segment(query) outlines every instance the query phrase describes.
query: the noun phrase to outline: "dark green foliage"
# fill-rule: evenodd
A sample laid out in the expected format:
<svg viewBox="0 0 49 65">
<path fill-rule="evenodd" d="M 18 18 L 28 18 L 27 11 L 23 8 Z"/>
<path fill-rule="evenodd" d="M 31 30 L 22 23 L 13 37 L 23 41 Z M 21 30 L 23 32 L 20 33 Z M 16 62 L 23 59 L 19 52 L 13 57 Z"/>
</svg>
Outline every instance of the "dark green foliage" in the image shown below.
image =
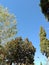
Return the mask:
<svg viewBox="0 0 49 65">
<path fill-rule="evenodd" d="M 7 54 L 6 57 L 10 62 L 16 62 L 18 64 L 19 63 L 23 63 L 27 65 L 29 62 L 30 65 L 35 63 L 33 63 L 34 61 L 35 49 L 33 45 L 32 44 L 28 39 L 24 40 L 20 37 L 18 39 L 17 37 L 14 41 L 13 39 L 12 41 L 7 43 L 5 47 L 6 49 Z"/>
<path fill-rule="evenodd" d="M 40 5 L 42 12 L 44 15 L 48 20 L 49 22 L 49 0 L 40 0 Z"/>
<path fill-rule="evenodd" d="M 47 58 L 49 55 L 49 41 L 46 37 L 46 33 L 44 29 L 41 27 L 40 30 L 40 46 L 42 54 L 46 54 L 45 55 Z"/>
</svg>

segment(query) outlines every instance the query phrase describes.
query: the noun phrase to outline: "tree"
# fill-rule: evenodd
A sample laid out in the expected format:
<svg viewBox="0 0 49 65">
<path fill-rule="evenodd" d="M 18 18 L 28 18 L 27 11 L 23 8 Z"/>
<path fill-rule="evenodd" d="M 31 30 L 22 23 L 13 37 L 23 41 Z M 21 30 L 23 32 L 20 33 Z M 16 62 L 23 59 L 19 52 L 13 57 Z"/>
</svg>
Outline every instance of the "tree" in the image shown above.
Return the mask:
<svg viewBox="0 0 49 65">
<path fill-rule="evenodd" d="M 46 37 L 46 33 L 44 29 L 43 28 L 42 26 L 40 29 L 40 43 L 41 53 L 44 54 L 45 54 L 45 55 L 48 59 L 46 65 L 49 65 L 49 41 Z"/>
<path fill-rule="evenodd" d="M 35 49 L 33 45 L 32 46 L 32 41 L 31 43 L 28 39 L 24 40 L 20 37 L 19 38 L 15 38 L 17 39 L 10 41 L 12 42 L 9 42 L 5 45 L 6 53 L 7 51 L 6 60 L 7 58 L 10 63 L 10 65 L 12 65 L 12 62 L 16 62 L 18 64 L 22 65 L 22 63 L 28 65 L 34 65 L 33 60 L 34 62 Z"/>
<path fill-rule="evenodd" d="M 0 44 L 8 41 L 13 38 L 16 33 L 17 33 L 16 24 L 16 20 L 14 15 L 9 13 L 8 9 L 3 7 L 4 6 L 0 6 Z"/>
<path fill-rule="evenodd" d="M 47 56 L 45 57 L 49 57 L 49 41 L 46 37 L 46 33 L 44 29 L 43 28 L 42 26 L 40 29 L 40 44 L 41 52 Z"/>
<path fill-rule="evenodd" d="M 5 53 L 6 53 L 4 48 L 1 44 L 0 47 L 0 65 L 4 65 L 3 64 L 5 65 Z"/>
<path fill-rule="evenodd" d="M 48 20 L 49 22 L 49 0 L 40 0 L 40 4 L 41 10 L 44 15 Z"/>
</svg>

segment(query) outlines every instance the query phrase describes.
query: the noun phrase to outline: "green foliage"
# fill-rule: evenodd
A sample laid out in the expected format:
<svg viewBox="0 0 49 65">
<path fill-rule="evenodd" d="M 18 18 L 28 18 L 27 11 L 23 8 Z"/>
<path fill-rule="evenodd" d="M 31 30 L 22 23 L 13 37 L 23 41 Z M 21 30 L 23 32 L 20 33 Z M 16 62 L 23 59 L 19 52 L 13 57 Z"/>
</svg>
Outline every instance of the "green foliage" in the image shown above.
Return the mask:
<svg viewBox="0 0 49 65">
<path fill-rule="evenodd" d="M 24 40 L 20 37 L 19 38 L 15 38 L 17 39 L 10 41 L 12 42 L 8 42 L 5 46 L 7 54 L 6 57 L 10 62 L 23 63 L 27 65 L 29 62 L 29 64 L 33 64 L 35 52 L 35 48 L 34 47 L 30 41 L 28 39 Z"/>
<path fill-rule="evenodd" d="M 0 43 L 9 41 L 11 37 L 12 39 L 17 32 L 16 25 L 16 20 L 14 15 L 9 13 L 8 9 L 1 6 L 0 7 Z"/>
<path fill-rule="evenodd" d="M 40 30 L 40 46 L 42 54 L 45 54 L 47 58 L 49 55 L 49 41 L 46 37 L 46 33 L 44 29 L 41 27 Z"/>
<path fill-rule="evenodd" d="M 40 62 L 40 65 L 42 65 L 42 62 Z"/>
<path fill-rule="evenodd" d="M 4 64 L 5 63 L 4 58 L 5 60 L 5 53 L 6 53 L 4 48 L 1 44 L 0 46 L 0 65 Z"/>
<path fill-rule="evenodd" d="M 19 64 L 20 62 L 20 65 L 22 65 L 22 63 L 25 65 L 34 65 L 34 58 L 35 52 L 36 50 L 32 44 L 32 42 L 30 42 L 27 38 L 24 40 L 20 37 L 16 38 L 16 39 L 9 42 L 9 40 L 11 40 L 17 32 L 16 25 L 16 20 L 14 15 L 9 13 L 8 9 L 1 6 L 0 7 L 0 65 L 6 65 L 6 63 L 10 65 L 12 65 L 12 62 Z M 3 47 L 1 43 L 6 43 L 8 44 L 4 44 Z"/>
<path fill-rule="evenodd" d="M 41 10 L 44 15 L 48 20 L 49 22 L 49 0 L 40 0 L 40 4 Z"/>
</svg>

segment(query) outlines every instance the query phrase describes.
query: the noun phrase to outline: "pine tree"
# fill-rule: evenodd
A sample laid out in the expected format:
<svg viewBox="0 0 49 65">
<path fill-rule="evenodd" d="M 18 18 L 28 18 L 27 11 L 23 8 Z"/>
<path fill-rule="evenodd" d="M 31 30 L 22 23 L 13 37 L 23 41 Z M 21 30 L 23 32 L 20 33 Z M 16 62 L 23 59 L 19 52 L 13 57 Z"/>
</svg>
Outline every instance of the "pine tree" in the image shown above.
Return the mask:
<svg viewBox="0 0 49 65">
<path fill-rule="evenodd" d="M 46 57 L 49 57 L 49 41 L 46 37 L 46 33 L 44 29 L 43 28 L 42 26 L 40 29 L 40 46 L 42 54 L 45 54 Z"/>
</svg>

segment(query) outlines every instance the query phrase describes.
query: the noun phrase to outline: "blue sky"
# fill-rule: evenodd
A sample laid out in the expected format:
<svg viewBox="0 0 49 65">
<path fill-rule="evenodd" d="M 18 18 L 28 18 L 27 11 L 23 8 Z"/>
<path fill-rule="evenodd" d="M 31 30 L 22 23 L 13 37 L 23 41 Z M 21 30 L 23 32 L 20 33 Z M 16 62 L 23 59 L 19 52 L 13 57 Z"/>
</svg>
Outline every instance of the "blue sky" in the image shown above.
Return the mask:
<svg viewBox="0 0 49 65">
<path fill-rule="evenodd" d="M 35 65 L 40 65 L 40 62 L 44 63 L 42 64 L 44 65 L 46 60 L 46 57 L 41 54 L 40 51 L 40 45 L 39 47 L 40 41 L 39 34 L 40 30 L 40 26 L 44 26 L 43 27 L 45 30 L 47 34 L 47 38 L 49 39 L 49 34 L 48 36 L 49 32 L 49 24 L 42 13 L 41 14 L 41 10 L 39 6 L 40 0 L 0 0 L 0 5 L 1 5 L 8 8 L 9 10 L 9 12 L 14 13 L 14 14 L 16 17 L 17 22 L 17 26 L 18 32 L 16 36 L 20 37 L 18 36 L 21 36 L 23 39 L 28 38 L 31 42 L 32 40 L 32 42 L 36 49 L 35 58 Z M 38 57 L 39 57 L 39 58 L 38 59 Z"/>
</svg>

